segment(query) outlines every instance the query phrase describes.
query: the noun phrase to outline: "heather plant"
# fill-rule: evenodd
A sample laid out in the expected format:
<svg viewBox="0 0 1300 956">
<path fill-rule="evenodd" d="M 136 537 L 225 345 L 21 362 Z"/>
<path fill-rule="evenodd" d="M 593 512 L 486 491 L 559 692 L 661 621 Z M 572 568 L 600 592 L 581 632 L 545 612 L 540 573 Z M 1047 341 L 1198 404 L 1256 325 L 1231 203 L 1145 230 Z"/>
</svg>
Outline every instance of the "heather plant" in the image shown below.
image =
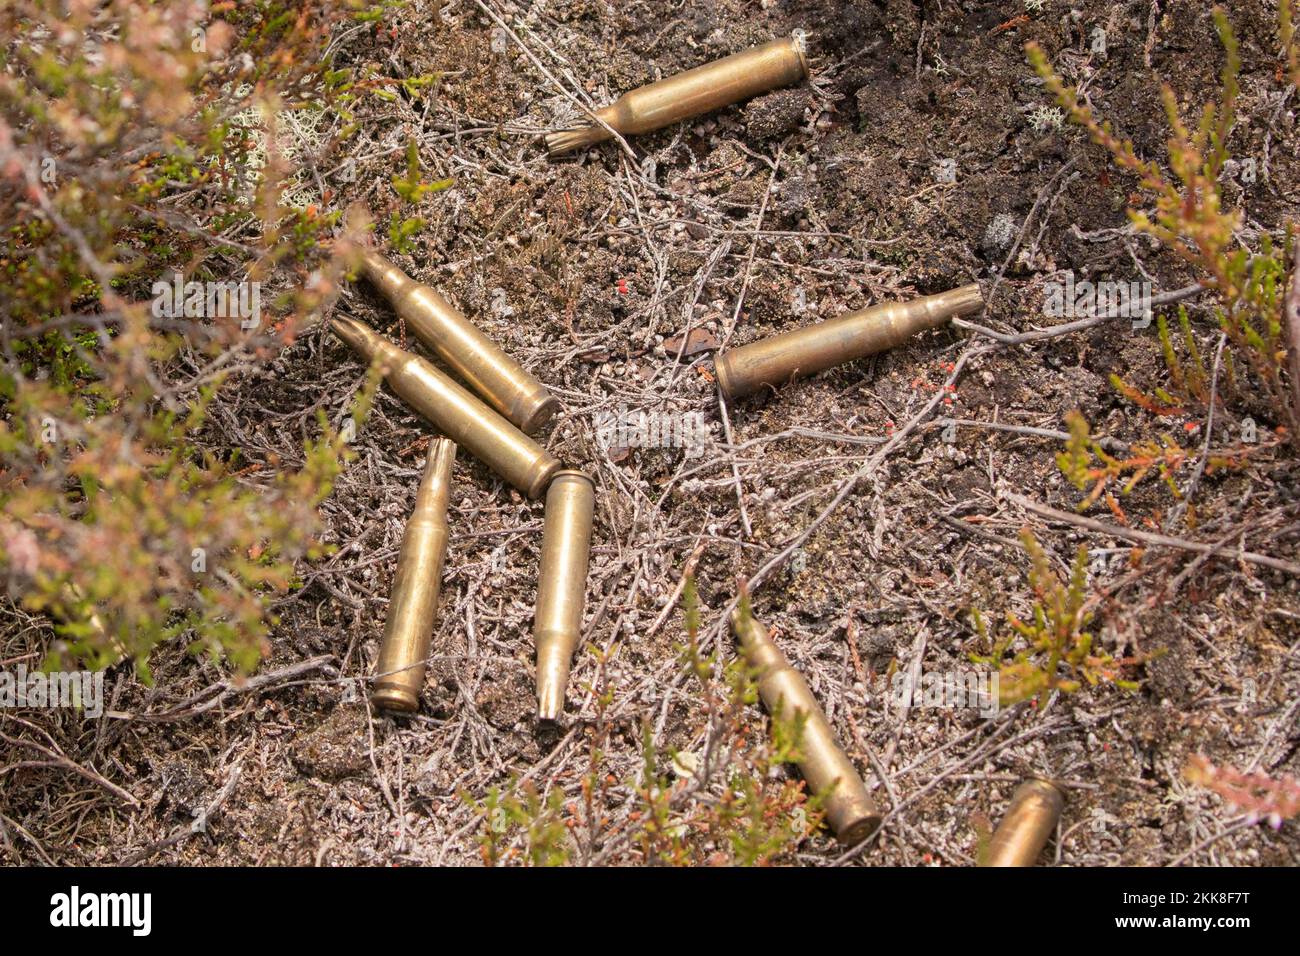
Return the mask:
<svg viewBox="0 0 1300 956">
<path fill-rule="evenodd" d="M 823 794 L 807 795 L 803 782 L 782 769 L 799 758 L 803 720 L 773 720 L 769 734 L 754 734 L 750 724 L 758 698 L 755 670 L 739 656 L 725 664 L 717 655 L 703 653 L 698 644 L 699 610 L 694 576 L 689 571 L 682 591 L 687 640 L 679 649 L 685 675 L 697 683 L 703 704 L 704 744 L 699 752 L 659 747 L 652 723 L 642 724 L 641 764 L 635 779 L 624 781 L 635 797 L 629 813 L 615 821 L 607 808 L 615 779 L 600 767 L 601 747 L 608 734 L 613 695 L 604 677 L 604 660 L 598 657 L 597 680 L 591 689 L 596 706 L 589 769 L 582 782 L 582 799 L 567 801 L 558 785 L 543 796 L 529 780 L 490 790 L 482 802 L 464 796 L 481 818 L 480 852 L 485 864 L 557 865 L 607 859 L 654 865 L 765 865 L 783 860 L 820 825 Z M 749 614 L 747 597 L 742 598 L 740 614 Z"/>
<path fill-rule="evenodd" d="M 1230 767 L 1215 765 L 1202 755 L 1195 755 L 1189 761 L 1184 772 L 1188 780 L 1217 794 L 1233 807 L 1246 813 L 1252 823 L 1263 819 L 1274 829 L 1280 829 L 1283 822 L 1300 814 L 1300 780 L 1287 774 L 1275 779 L 1262 772 L 1242 772 Z"/>
<path fill-rule="evenodd" d="M 522 831 L 522 859 L 534 866 L 552 866 L 565 865 L 571 861 L 572 848 L 564 819 L 563 791 L 555 789 L 544 799 L 530 780 L 506 788 L 492 787 L 483 803 L 474 804 L 483 818 L 480 852 L 484 865 L 495 866 L 520 861 L 521 850 L 510 845 L 510 837 L 515 830 Z"/>
<path fill-rule="evenodd" d="M 1236 38 L 1224 12 L 1216 6 L 1212 16 L 1225 53 L 1219 101 L 1205 103 L 1194 126 L 1183 118 L 1171 86 L 1161 87 L 1170 134 L 1168 141 L 1168 173 L 1156 162 L 1139 156 L 1131 142 L 1119 135 L 1054 71 L 1041 47 L 1031 42 L 1025 47 L 1031 64 L 1071 121 L 1084 128 L 1094 142 L 1106 149 L 1118 166 L 1137 177 L 1142 188 L 1154 198 L 1153 212 L 1130 208 L 1127 215 L 1138 230 L 1154 237 L 1204 276 L 1201 283 L 1216 295 L 1215 317 L 1226 342 L 1224 384 L 1218 395 L 1261 394 L 1280 428 L 1285 428 L 1296 441 L 1300 412 L 1290 400 L 1285 381 L 1286 349 L 1283 316 L 1285 278 L 1292 235 L 1279 242 L 1265 234 L 1255 249 L 1248 248 L 1240 236 L 1241 210 L 1225 208 L 1221 180 L 1229 157 L 1229 141 L 1236 119 L 1240 63 Z M 1160 318 L 1160 338 L 1171 376 L 1171 388 L 1151 398 L 1118 377 L 1115 386 L 1150 410 L 1175 411 L 1185 404 L 1204 408 L 1210 401 L 1208 386 L 1213 370 L 1207 373 L 1184 314 L 1179 313 L 1186 358 L 1179 358 L 1166 318 Z M 1292 80 L 1297 79 L 1295 42 L 1290 3 L 1282 4 L 1280 37 Z"/>
<path fill-rule="evenodd" d="M 1129 456 L 1122 458 L 1111 455 L 1091 436 L 1090 425 L 1077 410 L 1066 413 L 1066 421 L 1070 436 L 1063 451 L 1057 454 L 1056 462 L 1062 472 L 1078 490 L 1089 492 L 1077 508 L 1084 511 L 1104 495 L 1107 505 L 1119 516 L 1121 509 L 1111 489 L 1117 487 L 1121 494 L 1127 494 L 1150 474 L 1156 473 L 1176 498 L 1180 493 L 1173 476 L 1176 470 L 1194 454 L 1181 446 L 1167 434 L 1163 434 L 1156 440 L 1143 440 L 1134 445 Z"/>
<path fill-rule="evenodd" d="M 1030 621 L 1023 621 L 1011 612 L 1007 613 L 1008 630 L 1000 637 L 993 637 L 979 609 L 972 612 L 977 633 L 988 654 L 970 656 L 973 661 L 999 669 L 999 703 L 1005 706 L 1036 697 L 1041 707 L 1053 691 L 1072 693 L 1086 684 L 1110 683 L 1127 690 L 1137 690 L 1137 682 L 1122 678 L 1122 667 L 1134 661 L 1117 660 L 1095 645 L 1093 634 L 1087 630 L 1093 618 L 1087 607 L 1087 548 L 1080 544 L 1073 561 L 1068 582 L 1062 582 L 1053 570 L 1044 550 L 1029 529 L 1023 529 L 1019 539 L 1030 561 L 1028 576 L 1034 596 Z"/>
<path fill-rule="evenodd" d="M 1175 500 L 1184 498 L 1175 477 L 1179 471 L 1197 461 L 1202 449 L 1184 447 L 1168 432 L 1134 442 L 1124 455 L 1112 455 L 1092 436 L 1089 424 L 1076 409 L 1065 414 L 1069 435 L 1063 450 L 1056 455 L 1056 463 L 1066 478 L 1081 492 L 1087 493 L 1076 509 L 1085 511 L 1100 499 L 1122 523 L 1129 522 L 1115 491 L 1124 497 L 1148 477 L 1157 477 Z M 1274 441 L 1238 446 L 1212 452 L 1205 457 L 1204 474 L 1210 474 L 1225 469 L 1241 469 L 1258 451 L 1275 446 Z M 1195 512 L 1189 506 L 1185 520 L 1194 524 Z"/>
<path fill-rule="evenodd" d="M 406 170 L 404 176 L 394 176 L 391 181 L 394 191 L 403 202 L 409 204 L 418 204 L 426 195 L 446 189 L 453 185 L 453 180 L 448 178 L 427 182 L 422 179 L 419 157 L 418 144 L 411 139 L 406 150 Z M 419 216 L 407 217 L 395 209 L 390 216 L 389 234 L 390 244 L 395 251 L 405 253 L 411 251 L 413 238 L 425 223 Z"/>
<path fill-rule="evenodd" d="M 1279 36 L 1282 52 L 1290 82 L 1300 89 L 1300 41 L 1297 36 L 1294 19 L 1295 14 L 1292 0 L 1279 0 Z"/>
<path fill-rule="evenodd" d="M 353 237 L 337 235 L 338 212 L 323 209 L 334 194 L 307 165 L 331 157 L 347 142 L 350 126 L 323 131 L 327 114 L 347 125 L 353 92 L 328 62 L 327 45 L 337 31 L 382 13 L 382 6 L 358 2 L 244 3 L 33 0 L 0 8 L 0 505 L 0 572 L 10 597 L 55 618 L 58 635 L 50 654 L 101 666 L 132 656 L 147 679 L 150 648 L 175 636 L 246 671 L 257 664 L 272 622 L 265 598 L 294 584 L 294 561 L 319 555 L 316 508 L 346 457 L 348 428 L 333 430 L 320 415 L 319 430 L 289 462 L 270 456 L 252 458 L 213 439 L 210 412 L 244 371 L 267 364 L 333 301 L 350 262 Z M 249 313 L 214 307 L 211 288 L 221 285 L 260 305 Z M 367 410 L 374 377 L 352 411 L 354 426 Z M 201 292 L 172 301 L 169 291 L 197 283 Z"/>
</svg>

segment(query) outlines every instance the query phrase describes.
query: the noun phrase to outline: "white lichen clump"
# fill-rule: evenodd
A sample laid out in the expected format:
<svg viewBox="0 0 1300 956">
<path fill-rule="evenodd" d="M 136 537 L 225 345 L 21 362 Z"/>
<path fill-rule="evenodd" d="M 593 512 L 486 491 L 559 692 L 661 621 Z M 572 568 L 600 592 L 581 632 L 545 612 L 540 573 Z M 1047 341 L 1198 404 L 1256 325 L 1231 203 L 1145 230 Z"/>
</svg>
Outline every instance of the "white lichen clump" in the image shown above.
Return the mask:
<svg viewBox="0 0 1300 956">
<path fill-rule="evenodd" d="M 280 110 L 274 119 L 275 145 L 278 153 L 291 171 L 282 182 L 281 205 L 298 210 L 321 204 L 321 198 L 306 172 L 304 158 L 324 152 L 324 140 L 318 129 L 323 112 L 316 109 Z M 267 163 L 268 120 L 259 104 L 231 116 L 230 124 L 251 136 L 254 145 L 247 157 L 249 175 L 259 177 Z M 235 92 L 241 98 L 249 94 L 252 90 L 245 86 Z"/>
<path fill-rule="evenodd" d="M 1059 130 L 1063 128 L 1066 118 L 1064 112 L 1060 108 L 1051 106 L 1041 105 L 1032 110 L 1027 117 L 1030 126 L 1036 131 L 1040 133 Z"/>
</svg>

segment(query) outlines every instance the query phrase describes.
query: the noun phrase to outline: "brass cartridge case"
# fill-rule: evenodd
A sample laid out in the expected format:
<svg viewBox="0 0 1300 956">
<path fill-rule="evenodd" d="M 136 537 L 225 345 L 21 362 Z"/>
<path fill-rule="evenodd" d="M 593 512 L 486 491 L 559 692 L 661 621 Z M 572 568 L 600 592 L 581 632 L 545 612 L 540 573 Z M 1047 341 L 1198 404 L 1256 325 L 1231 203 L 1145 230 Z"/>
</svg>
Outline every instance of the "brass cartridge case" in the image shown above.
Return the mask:
<svg viewBox="0 0 1300 956">
<path fill-rule="evenodd" d="M 426 360 L 401 349 L 363 324 L 351 318 L 339 317 L 331 320 L 331 330 L 369 362 L 380 360 L 386 382 L 398 396 L 455 442 L 468 450 L 505 480 L 531 498 L 539 498 L 554 473 L 561 468 L 561 463 L 535 442 Z"/>
<path fill-rule="evenodd" d="M 831 367 L 897 346 L 918 332 L 939 327 L 953 318 L 979 311 L 984 303 L 978 284 L 970 284 L 956 289 L 902 303 L 885 303 L 838 317 L 824 322 L 772 336 L 726 352 L 715 358 L 715 368 L 719 387 L 728 399 L 742 397 L 766 386 L 776 386 L 811 375 Z"/>
<path fill-rule="evenodd" d="M 408 324 L 418 339 L 431 349 L 460 376 L 492 407 L 526 433 L 533 433 L 559 409 L 559 402 L 546 388 L 433 289 L 410 278 L 396 265 L 373 251 L 365 250 L 362 271 Z"/>
<path fill-rule="evenodd" d="M 794 37 L 779 39 L 658 81 L 625 94 L 612 104 L 596 111 L 595 115 L 622 135 L 646 133 L 802 80 L 809 74 L 804 37 L 798 32 Z M 608 130 L 596 123 L 549 134 L 545 140 L 550 156 L 556 156 L 612 138 Z"/>
<path fill-rule="evenodd" d="M 555 474 L 547 493 L 534 629 L 537 658 L 536 679 L 539 719 L 556 721 L 563 711 L 571 661 L 580 641 L 585 600 L 594 510 L 594 487 L 591 479 L 580 471 L 566 470 Z"/>
<path fill-rule="evenodd" d="M 1016 791 L 1006 815 L 992 837 L 986 857 L 980 865 L 990 867 L 1028 867 L 1034 864 L 1058 822 L 1063 808 L 1063 796 L 1058 788 L 1046 780 L 1034 779 L 1025 782 Z"/>
<path fill-rule="evenodd" d="M 821 708 L 804 679 L 791 665 L 761 624 L 737 610 L 730 621 L 747 659 L 758 671 L 758 692 L 769 712 L 779 719 L 789 721 L 801 714 L 805 720 L 800 750 L 802 757 L 798 765 L 812 793 L 830 792 L 824 804 L 827 822 L 841 842 L 854 845 L 869 836 L 881 822 L 879 810 L 854 766 L 840 747 Z"/>
<path fill-rule="evenodd" d="M 412 712 L 418 708 L 419 695 L 423 685 L 449 535 L 446 515 L 450 495 L 452 467 L 456 452 L 456 445 L 443 437 L 432 442 L 412 513 L 405 530 L 399 554 L 372 695 L 374 705 L 391 711 Z"/>
</svg>

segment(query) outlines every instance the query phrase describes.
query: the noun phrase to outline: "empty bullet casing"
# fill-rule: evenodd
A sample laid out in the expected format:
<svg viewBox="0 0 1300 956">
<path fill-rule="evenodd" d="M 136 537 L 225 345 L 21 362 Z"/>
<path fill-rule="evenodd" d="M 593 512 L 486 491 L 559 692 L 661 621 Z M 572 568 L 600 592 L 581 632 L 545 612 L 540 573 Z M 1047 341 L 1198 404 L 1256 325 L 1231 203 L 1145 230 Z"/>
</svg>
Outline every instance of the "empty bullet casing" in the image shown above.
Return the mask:
<svg viewBox="0 0 1300 956">
<path fill-rule="evenodd" d="M 416 710 L 423 685 L 449 535 L 446 517 L 456 445 L 447 439 L 438 439 L 432 442 L 412 514 L 406 526 L 398 559 L 372 697 L 376 706 L 395 711 L 411 712 Z"/>
<path fill-rule="evenodd" d="M 558 401 L 533 377 L 434 290 L 411 279 L 396 265 L 373 251 L 366 251 L 363 260 L 363 273 L 396 309 L 418 338 L 444 361 L 495 409 L 526 433 L 532 433 L 558 410 Z"/>
<path fill-rule="evenodd" d="M 534 629 L 537 658 L 536 682 L 540 720 L 557 720 L 563 710 L 571 660 L 580 640 L 585 599 L 594 509 L 594 487 L 590 478 L 580 471 L 564 470 L 554 476 L 547 494 Z"/>
<path fill-rule="evenodd" d="M 758 688 L 761 699 L 774 717 L 783 721 L 792 721 L 801 714 L 805 720 L 799 749 L 801 756 L 798 765 L 813 794 L 828 793 L 824 805 L 827 821 L 842 843 L 856 844 L 871 834 L 881 822 L 881 816 L 874 801 L 850 760 L 840 747 L 818 703 L 804 679 L 791 665 L 760 623 L 737 610 L 730 618 L 746 658 L 758 672 Z"/>
<path fill-rule="evenodd" d="M 714 361 L 719 387 L 728 399 L 741 397 L 766 386 L 777 386 L 898 345 L 918 332 L 939 327 L 954 318 L 979 311 L 984 305 L 978 284 L 970 285 L 903 303 L 886 303 L 754 342 L 722 354 Z"/>
<path fill-rule="evenodd" d="M 1035 779 L 1024 782 L 1016 791 L 1006 815 L 992 837 L 986 857 L 981 865 L 991 867 L 1028 867 L 1034 864 L 1058 822 L 1063 808 L 1063 797 L 1059 789 L 1045 780 Z"/>
<path fill-rule="evenodd" d="M 790 38 L 777 40 L 658 81 L 625 94 L 612 104 L 596 111 L 595 115 L 622 135 L 640 134 L 741 101 L 761 93 L 801 81 L 809 74 L 803 34 L 798 33 Z M 554 156 L 610 139 L 610 131 L 597 124 L 551 133 L 546 138 L 547 151 Z"/>
<path fill-rule="evenodd" d="M 401 349 L 361 323 L 349 318 L 336 318 L 330 321 L 334 333 L 369 362 L 379 360 L 387 383 L 397 395 L 454 441 L 468 450 L 504 479 L 531 498 L 538 498 L 561 464 L 539 445 L 426 360 Z"/>
</svg>

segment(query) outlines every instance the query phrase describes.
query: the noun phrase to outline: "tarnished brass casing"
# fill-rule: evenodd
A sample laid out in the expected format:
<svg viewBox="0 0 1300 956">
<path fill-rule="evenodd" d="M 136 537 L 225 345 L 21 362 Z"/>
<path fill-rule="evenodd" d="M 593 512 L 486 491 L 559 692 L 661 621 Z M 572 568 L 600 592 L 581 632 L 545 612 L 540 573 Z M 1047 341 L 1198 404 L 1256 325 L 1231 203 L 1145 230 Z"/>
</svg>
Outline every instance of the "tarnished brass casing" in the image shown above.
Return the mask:
<svg viewBox="0 0 1300 956">
<path fill-rule="evenodd" d="M 526 433 L 532 433 L 549 419 L 559 408 L 558 400 L 540 383 L 433 289 L 411 279 L 395 264 L 373 251 L 366 250 L 363 259 L 363 273 L 403 318 L 418 339 L 431 349 L 471 386 L 487 403 Z"/>
<path fill-rule="evenodd" d="M 824 806 L 828 823 L 840 841 L 846 844 L 856 844 L 871 834 L 882 820 L 879 810 L 856 769 L 840 747 L 820 706 L 802 676 L 793 668 L 762 625 L 752 617 L 746 617 L 739 609 L 732 615 L 731 622 L 747 659 L 758 672 L 758 693 L 771 714 L 784 721 L 791 721 L 799 714 L 806 716 L 800 748 L 802 758 L 798 764 L 812 794 L 830 791 Z"/>
<path fill-rule="evenodd" d="M 535 442 L 426 360 L 401 349 L 363 324 L 351 318 L 339 317 L 331 320 L 331 329 L 369 363 L 379 359 L 386 382 L 397 395 L 459 445 L 465 448 L 508 482 L 531 498 L 540 498 L 552 475 L 561 468 L 561 463 Z"/>
<path fill-rule="evenodd" d="M 658 81 L 625 94 L 612 104 L 596 111 L 595 115 L 623 136 L 646 133 L 802 80 L 808 75 L 805 41 L 801 32 L 790 38 L 779 39 Z M 603 126 L 593 124 L 548 134 L 546 144 L 550 155 L 555 156 L 610 139 L 611 135 Z"/>
<path fill-rule="evenodd" d="M 991 867 L 1028 867 L 1034 864 L 1058 823 L 1064 803 L 1061 791 L 1047 780 L 1033 779 L 1025 782 L 1016 790 L 1007 813 L 992 837 L 986 857 L 980 865 Z"/>
<path fill-rule="evenodd" d="M 939 327 L 954 318 L 978 311 L 984 306 L 983 298 L 977 283 L 903 303 L 885 303 L 754 342 L 719 355 L 714 362 L 719 386 L 728 399 L 742 397 L 766 386 L 776 386 L 817 373 L 828 368 L 897 346 L 918 332 Z"/>
<path fill-rule="evenodd" d="M 418 708 L 419 695 L 423 685 L 449 535 L 446 515 L 450 496 L 452 467 L 456 452 L 456 445 L 443 437 L 432 441 L 412 513 L 406 526 L 398 559 L 372 695 L 375 706 L 394 711 L 413 712 Z"/>
<path fill-rule="evenodd" d="M 591 479 L 580 471 L 564 470 L 555 474 L 547 493 L 534 629 L 537 658 L 536 680 L 539 719 L 556 721 L 563 711 L 571 661 L 580 641 L 586 592 L 594 509 L 594 487 Z"/>
</svg>

